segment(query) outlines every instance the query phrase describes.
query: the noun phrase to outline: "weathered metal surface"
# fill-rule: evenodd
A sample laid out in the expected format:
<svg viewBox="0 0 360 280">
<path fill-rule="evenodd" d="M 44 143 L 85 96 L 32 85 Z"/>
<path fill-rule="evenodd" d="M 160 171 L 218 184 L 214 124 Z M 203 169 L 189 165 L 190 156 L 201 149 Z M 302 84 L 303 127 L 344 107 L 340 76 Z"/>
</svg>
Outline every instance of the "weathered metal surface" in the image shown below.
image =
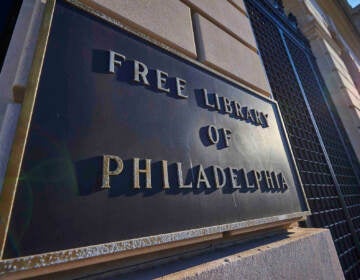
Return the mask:
<svg viewBox="0 0 360 280">
<path fill-rule="evenodd" d="M 164 50 L 98 19 L 67 4 L 60 2 L 56 6 L 26 147 L 13 209 L 4 258 L 22 257 L 50 252 L 69 249 L 70 255 L 79 250 L 81 256 L 93 256 L 164 243 L 244 227 L 249 222 L 259 224 L 298 217 L 307 210 L 298 176 L 276 102 L 257 95 Z M 108 185 L 112 188 L 104 188 L 103 155 L 113 155 L 122 159 L 123 167 L 117 169 L 112 162 Z M 126 56 L 126 60 L 109 70 L 109 49 Z M 266 185 L 266 178 L 256 185 L 255 171 L 271 177 L 272 172 L 278 176 L 277 186 Z M 232 169 L 249 171 L 235 184 L 231 177 Z M 226 178 L 222 188 L 213 171 L 215 167 L 223 170 Z M 136 67 L 138 60 L 150 70 L 145 79 Z M 71 249 L 105 243 L 87 248 L 98 253 L 88 255 L 89 249 Z M 247 108 L 236 114 L 236 102 Z M 211 108 L 216 102 L 215 93 L 219 96 L 220 108 Z M 152 159 L 151 164 L 145 166 L 145 159 Z M 63 251 L 65 256 L 62 261 L 72 260 Z M 181 174 L 184 188 L 179 188 Z M 205 93 L 209 93 L 209 101 L 205 101 Z M 231 100 L 232 109 L 226 105 Z M 11 265 L 5 270 L 15 270 Z M 164 179 L 168 173 L 168 183 Z"/>
</svg>

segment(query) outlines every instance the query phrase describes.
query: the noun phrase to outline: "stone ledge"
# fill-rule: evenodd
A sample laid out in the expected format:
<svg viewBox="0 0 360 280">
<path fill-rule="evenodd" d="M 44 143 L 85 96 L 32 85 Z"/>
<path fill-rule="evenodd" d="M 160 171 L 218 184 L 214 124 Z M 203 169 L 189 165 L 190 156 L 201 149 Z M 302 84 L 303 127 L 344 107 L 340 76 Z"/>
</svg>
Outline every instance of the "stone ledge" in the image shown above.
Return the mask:
<svg viewBox="0 0 360 280">
<path fill-rule="evenodd" d="M 32 60 L 35 48 L 37 36 L 33 37 L 29 36 L 36 34 L 41 22 L 42 16 L 42 12 L 44 8 L 44 4 L 36 0 L 27 0 L 22 3 L 19 13 L 5 57 L 0 75 L 0 126 L 6 125 L 3 122 L 7 108 L 7 105 L 14 101 L 13 96 L 13 88 L 14 84 L 18 83 L 20 74 L 22 78 L 22 86 L 26 86 L 27 77 Z M 8 160 L 0 158 L 0 160 Z"/>
<path fill-rule="evenodd" d="M 267 242 L 255 241 L 249 244 L 238 245 L 226 248 L 221 251 L 210 252 L 204 256 L 191 257 L 191 259 L 179 261 L 175 263 L 130 275 L 126 279 L 156 279 L 178 279 L 195 280 L 204 279 L 208 280 L 215 279 L 309 279 L 344 279 L 344 278 L 331 236 L 329 231 L 325 229 L 296 228 L 291 230 L 287 236 L 279 237 L 273 237 Z"/>
</svg>

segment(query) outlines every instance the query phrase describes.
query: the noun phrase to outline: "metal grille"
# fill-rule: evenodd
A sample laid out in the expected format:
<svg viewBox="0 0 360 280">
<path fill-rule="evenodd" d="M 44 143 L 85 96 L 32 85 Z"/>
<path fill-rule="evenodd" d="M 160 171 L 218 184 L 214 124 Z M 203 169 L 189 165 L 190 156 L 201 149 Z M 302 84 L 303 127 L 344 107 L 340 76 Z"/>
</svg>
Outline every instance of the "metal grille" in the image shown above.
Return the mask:
<svg viewBox="0 0 360 280">
<path fill-rule="evenodd" d="M 332 114 L 332 115 L 340 133 L 340 134 L 344 136 L 342 137 L 344 146 L 345 147 L 348 154 L 348 158 L 349 158 L 353 168 L 354 175 L 357 177 L 358 183 L 360 183 L 359 179 L 360 177 L 360 164 L 353 149 L 349 139 L 347 136 L 345 129 L 342 124 L 338 114 L 334 113 L 336 114 Z M 335 112 L 337 111 L 330 98 L 324 81 L 321 77 L 320 71 L 316 63 L 315 59 L 312 57 L 308 59 L 313 71 L 314 71 L 317 78 L 318 84 L 320 87 L 323 94 L 324 95 L 331 112 Z"/>
<path fill-rule="evenodd" d="M 359 255 L 354 229 L 359 229 L 359 206 L 360 201 L 359 188 L 353 168 L 346 151 L 342 143 L 322 94 L 320 86 L 324 86 L 317 75 L 318 70 L 309 59 L 307 43 L 300 40 L 303 36 L 294 34 L 293 26 L 287 27 L 282 14 L 265 2 L 247 0 L 247 8 L 274 97 L 278 101 L 292 148 L 312 214 L 310 220 L 312 225 L 318 227 L 324 227 L 330 230 L 346 279 L 356 279 L 360 277 Z M 307 106 L 306 102 L 310 104 L 317 127 L 315 126 Z M 323 138 L 318 137 L 317 128 Z M 327 155 L 331 163 L 331 166 L 327 160 Z M 303 97 L 306 92 L 307 100 Z M 327 154 L 323 151 L 325 146 Z M 299 38 L 297 43 L 293 42 Z M 288 55 L 291 54 L 292 61 Z"/>
<path fill-rule="evenodd" d="M 288 38 L 286 38 L 286 43 L 289 48 L 290 53 L 295 65 L 298 75 L 307 97 L 321 135 L 335 175 L 340 189 L 340 195 L 342 195 L 350 215 L 351 222 L 358 236 L 360 228 L 360 191 L 359 184 L 348 156 L 345 148 L 342 143 L 339 133 L 336 128 L 336 125 L 333 121 L 322 94 L 321 90 L 314 74 L 308 58 L 305 52 L 298 47 Z M 345 263 L 344 267 L 346 272 L 351 270 L 355 267 L 359 267 L 360 260 L 356 252 L 355 246 L 352 246 L 343 253 L 339 255 L 340 261 Z"/>
</svg>

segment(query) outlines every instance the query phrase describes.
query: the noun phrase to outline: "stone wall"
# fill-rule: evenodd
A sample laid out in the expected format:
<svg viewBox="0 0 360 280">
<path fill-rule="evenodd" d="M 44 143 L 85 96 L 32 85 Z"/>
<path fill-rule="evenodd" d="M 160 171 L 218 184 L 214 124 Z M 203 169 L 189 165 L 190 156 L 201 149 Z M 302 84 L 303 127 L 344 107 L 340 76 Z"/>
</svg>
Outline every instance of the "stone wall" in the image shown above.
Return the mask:
<svg viewBox="0 0 360 280">
<path fill-rule="evenodd" d="M 104 13 L 113 17 L 139 31 L 191 57 L 195 57 L 200 61 L 230 77 L 268 96 L 270 95 L 270 89 L 260 57 L 257 51 L 256 44 L 249 20 L 246 14 L 245 6 L 242 0 L 226 0 L 212 1 L 190 0 L 130 0 L 124 1 L 92 0 L 82 2 Z"/>
</svg>

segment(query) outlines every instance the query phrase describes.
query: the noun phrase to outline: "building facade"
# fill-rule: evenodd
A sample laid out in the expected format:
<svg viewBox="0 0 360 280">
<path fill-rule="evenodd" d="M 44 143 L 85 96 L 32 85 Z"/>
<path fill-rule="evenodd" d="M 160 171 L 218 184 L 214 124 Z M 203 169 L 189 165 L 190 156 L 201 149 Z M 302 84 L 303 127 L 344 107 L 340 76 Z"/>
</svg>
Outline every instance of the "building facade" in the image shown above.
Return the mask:
<svg viewBox="0 0 360 280">
<path fill-rule="evenodd" d="M 208 1 L 198 0 L 50 1 L 30 0 L 17 2 L 6 10 L 9 20 L 3 24 L 4 56 L 0 79 L 1 204 L 1 274 L 17 277 L 105 277 L 154 278 L 159 277 L 199 279 L 239 278 L 278 278 L 356 279 L 360 277 L 360 94 L 360 38 L 347 4 L 342 1 L 318 1 L 236 0 Z M 278 259 L 270 266 L 268 258 Z"/>
<path fill-rule="evenodd" d="M 351 13 L 352 15 L 352 19 L 356 26 L 358 30 L 360 29 L 359 18 L 359 5 L 357 6 L 353 9 Z"/>
</svg>

